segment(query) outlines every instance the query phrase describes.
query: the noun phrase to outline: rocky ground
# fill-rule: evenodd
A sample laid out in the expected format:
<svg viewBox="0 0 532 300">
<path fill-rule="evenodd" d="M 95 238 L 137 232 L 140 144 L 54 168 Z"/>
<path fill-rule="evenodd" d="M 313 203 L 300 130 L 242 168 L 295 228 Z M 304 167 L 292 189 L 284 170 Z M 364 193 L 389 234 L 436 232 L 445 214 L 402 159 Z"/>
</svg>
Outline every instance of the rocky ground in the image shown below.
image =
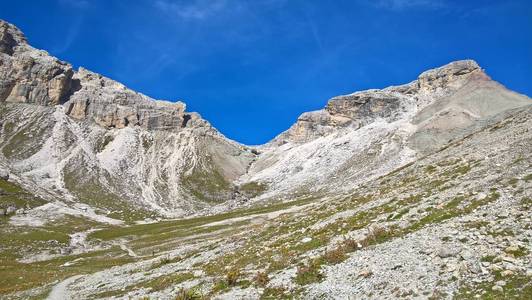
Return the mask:
<svg viewBox="0 0 532 300">
<path fill-rule="evenodd" d="M 182 294 L 194 294 L 213 299 L 346 298 L 374 299 L 417 298 L 452 299 L 528 299 L 532 292 L 531 231 L 531 140 L 532 110 L 528 108 L 508 113 L 499 121 L 430 155 L 356 188 L 344 195 L 300 197 L 292 201 L 204 217 L 126 226 L 97 226 L 84 240 L 81 253 L 66 240 L 64 246 L 70 253 L 40 262 L 15 264 L 2 271 L 11 275 L 11 284 L 2 283 L 6 298 L 35 297 L 49 293 L 63 297 L 102 298 L 136 298 L 173 299 Z"/>
</svg>

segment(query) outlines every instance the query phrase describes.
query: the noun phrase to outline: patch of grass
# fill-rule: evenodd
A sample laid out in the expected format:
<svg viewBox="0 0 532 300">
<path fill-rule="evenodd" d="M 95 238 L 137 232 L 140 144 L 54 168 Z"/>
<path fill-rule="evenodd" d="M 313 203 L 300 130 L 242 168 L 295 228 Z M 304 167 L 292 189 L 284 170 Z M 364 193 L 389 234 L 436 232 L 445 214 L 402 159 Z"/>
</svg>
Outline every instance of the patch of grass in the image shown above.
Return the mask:
<svg viewBox="0 0 532 300">
<path fill-rule="evenodd" d="M 337 264 L 343 262 L 347 257 L 345 249 L 341 246 L 338 246 L 338 247 L 332 250 L 328 251 L 326 251 L 322 258 L 326 263 L 331 264 Z"/>
<path fill-rule="evenodd" d="M 430 174 L 434 173 L 437 169 L 438 168 L 432 165 L 429 165 L 425 167 L 425 172 L 429 174 Z"/>
<path fill-rule="evenodd" d="M 494 291 L 492 290 L 493 282 L 474 283 L 469 281 L 464 282 L 460 287 L 454 299 L 464 299 L 468 300 L 479 299 L 494 300 L 515 299 L 532 299 L 532 281 L 525 275 L 518 274 L 513 276 L 504 278 L 505 284 L 502 292 Z M 478 298 L 474 295 L 480 295 L 480 298 Z"/>
<path fill-rule="evenodd" d="M 204 297 L 198 289 L 196 288 L 187 289 L 181 288 L 178 292 L 175 298 L 175 300 L 199 300 L 204 299 Z"/>
<path fill-rule="evenodd" d="M 239 186 L 239 188 L 240 192 L 251 198 L 255 197 L 263 193 L 267 190 L 268 186 L 264 183 L 256 182 L 249 182 Z"/>
<path fill-rule="evenodd" d="M 29 157 L 38 151 L 41 147 L 41 145 L 51 133 L 51 131 L 47 124 L 40 123 L 41 119 L 35 117 L 20 128 L 13 134 L 8 137 L 3 137 L 7 141 L 2 148 L 2 153 L 9 159 L 16 158 L 23 159 Z M 44 114 L 41 118 L 45 118 Z"/>
<path fill-rule="evenodd" d="M 0 189 L 4 191 L 4 193 L 0 194 L 0 208 L 6 208 L 10 205 L 14 205 L 18 208 L 25 208 L 26 206 L 33 207 L 39 206 L 44 204 L 47 202 L 35 196 L 24 189 L 15 183 L 2 179 L 0 179 Z"/>
<path fill-rule="evenodd" d="M 132 262 L 133 259 L 123 254 L 122 250 L 117 247 L 102 251 L 98 251 L 76 255 L 63 256 L 45 261 L 26 264 L 17 262 L 14 258 L 5 252 L 0 255 L 0 295 L 26 290 L 37 287 L 78 274 L 85 274 L 92 273 L 115 266 Z M 74 265 L 67 267 L 62 267 L 66 262 L 70 262 L 76 260 Z"/>
<path fill-rule="evenodd" d="M 225 280 L 228 286 L 235 286 L 240 278 L 242 274 L 241 274 L 240 270 L 236 269 L 231 269 L 226 273 Z"/>
<path fill-rule="evenodd" d="M 410 210 L 409 208 L 405 208 L 394 214 L 389 216 L 388 219 L 389 220 L 399 220 L 403 215 L 407 214 Z"/>
<path fill-rule="evenodd" d="M 174 274 L 162 276 L 135 285 L 135 288 L 139 288 L 142 287 L 146 288 L 150 288 L 154 291 L 160 291 L 172 286 L 191 279 L 195 277 L 190 273 L 182 273 L 180 274 Z"/>
<path fill-rule="evenodd" d="M 523 176 L 523 180 L 528 181 L 526 182 L 531 181 L 532 181 L 532 173 L 530 174 L 529 174 L 524 177 Z"/>
<path fill-rule="evenodd" d="M 296 206 L 300 206 L 311 202 L 317 198 L 312 197 L 306 197 L 297 200 L 253 207 L 244 209 L 236 209 L 231 212 L 208 216 L 197 217 L 177 220 L 165 221 L 149 224 L 136 224 L 128 226 L 116 227 L 110 227 L 91 233 L 88 237 L 94 239 L 109 240 L 131 236 L 157 236 L 166 233 L 171 233 L 179 230 L 185 230 L 189 231 L 194 228 L 210 223 L 234 218 L 258 214 L 262 214 L 290 208 Z"/>
<path fill-rule="evenodd" d="M 511 178 L 508 182 L 509 185 L 515 186 L 519 180 L 520 179 L 515 178 Z"/>
<path fill-rule="evenodd" d="M 195 168 L 188 174 L 181 177 L 183 186 L 194 196 L 200 200 L 209 203 L 219 203 L 229 198 L 234 188 L 232 184 L 227 180 L 224 177 L 217 169 L 209 169 Z"/>
<path fill-rule="evenodd" d="M 154 216 L 141 207 L 137 207 L 131 202 L 121 198 L 102 185 L 99 180 L 104 180 L 112 183 L 112 180 L 107 173 L 102 174 L 102 179 L 98 177 L 87 177 L 87 173 L 91 173 L 90 171 L 86 171 L 84 167 L 73 169 L 73 167 L 68 167 L 64 172 L 64 177 L 65 187 L 70 191 L 82 202 L 104 211 L 113 211 L 107 216 L 131 222 L 137 220 L 141 220 L 147 217 Z"/>
<path fill-rule="evenodd" d="M 364 246 L 368 246 L 374 244 L 378 244 L 388 240 L 391 238 L 396 236 L 399 232 L 396 226 L 391 226 L 387 228 L 379 226 L 373 226 L 368 229 L 368 233 L 366 237 L 361 243 Z"/>
<path fill-rule="evenodd" d="M 482 262 L 490 262 L 490 263 L 494 261 L 492 260 L 494 260 L 496 256 L 494 255 L 485 255 L 487 256 L 483 256 L 480 260 Z"/>
<path fill-rule="evenodd" d="M 505 251 L 508 253 L 514 256 L 515 257 L 522 257 L 527 256 L 529 252 L 527 248 L 520 246 L 515 250 L 513 251 Z"/>
<path fill-rule="evenodd" d="M 321 266 L 324 262 L 319 259 L 314 259 L 306 264 L 302 264 L 297 267 L 296 277 L 295 278 L 295 282 L 300 285 L 306 285 L 311 283 L 320 282 L 324 277 L 321 271 Z"/>
<path fill-rule="evenodd" d="M 489 203 L 497 200 L 501 195 L 495 191 L 492 191 L 488 196 L 483 199 L 478 199 L 470 201 L 468 205 L 466 205 L 462 208 L 459 208 L 459 205 L 466 200 L 464 196 L 459 196 L 446 203 L 443 207 L 431 210 L 429 214 L 413 224 L 408 227 L 406 231 L 409 232 L 417 231 L 418 230 L 429 224 L 435 224 L 462 215 L 470 213 L 480 206 L 485 205 Z"/>
</svg>

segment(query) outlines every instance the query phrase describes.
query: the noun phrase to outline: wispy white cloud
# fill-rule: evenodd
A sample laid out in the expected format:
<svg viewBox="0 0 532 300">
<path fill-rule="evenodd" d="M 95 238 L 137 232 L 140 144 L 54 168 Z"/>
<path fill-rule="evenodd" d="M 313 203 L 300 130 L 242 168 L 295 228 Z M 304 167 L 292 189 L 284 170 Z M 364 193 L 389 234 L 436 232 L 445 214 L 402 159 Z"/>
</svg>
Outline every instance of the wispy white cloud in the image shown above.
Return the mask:
<svg viewBox="0 0 532 300">
<path fill-rule="evenodd" d="M 225 0 L 194 0 L 182 1 L 160 0 L 155 1 L 155 7 L 163 12 L 183 20 L 201 20 L 206 19 L 218 13 L 227 7 L 229 1 Z"/>
<path fill-rule="evenodd" d="M 377 0 L 372 3 L 376 6 L 380 8 L 392 10 L 405 10 L 414 8 L 433 9 L 439 9 L 443 8 L 447 6 L 446 2 L 442 0 Z"/>
<path fill-rule="evenodd" d="M 66 10 L 71 11 L 75 10 L 76 14 L 71 14 L 70 22 L 65 29 L 65 33 L 62 37 L 60 42 L 57 43 L 52 47 L 51 52 L 57 55 L 66 52 L 77 39 L 84 21 L 84 16 L 88 9 L 91 5 L 89 0 L 57 0 L 57 3 L 62 6 Z"/>
<path fill-rule="evenodd" d="M 55 45 L 51 50 L 51 52 L 57 55 L 57 54 L 61 54 L 68 50 L 74 42 L 77 39 L 80 32 L 81 26 L 83 22 L 83 17 L 78 17 L 80 18 L 75 19 L 72 24 L 68 27 L 66 35 L 62 37 L 61 42 Z"/>
</svg>

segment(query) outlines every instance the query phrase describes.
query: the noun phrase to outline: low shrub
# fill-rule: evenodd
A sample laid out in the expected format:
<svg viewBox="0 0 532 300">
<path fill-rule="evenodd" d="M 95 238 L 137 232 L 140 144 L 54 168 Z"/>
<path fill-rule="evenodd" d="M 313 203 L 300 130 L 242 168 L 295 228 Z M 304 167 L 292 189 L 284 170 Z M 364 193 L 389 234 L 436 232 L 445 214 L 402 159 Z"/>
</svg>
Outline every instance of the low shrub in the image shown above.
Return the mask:
<svg viewBox="0 0 532 300">
<path fill-rule="evenodd" d="M 256 285 L 262 287 L 266 286 L 269 281 L 269 275 L 264 272 L 257 272 L 257 273 L 254 278 L 254 281 Z"/>
<path fill-rule="evenodd" d="M 228 286 L 235 286 L 237 283 L 241 275 L 241 272 L 237 269 L 231 269 L 226 273 L 225 280 Z"/>
<path fill-rule="evenodd" d="M 198 300 L 203 299 L 203 297 L 201 293 L 195 288 L 187 289 L 181 288 L 178 292 L 175 298 L 175 300 Z"/>
</svg>

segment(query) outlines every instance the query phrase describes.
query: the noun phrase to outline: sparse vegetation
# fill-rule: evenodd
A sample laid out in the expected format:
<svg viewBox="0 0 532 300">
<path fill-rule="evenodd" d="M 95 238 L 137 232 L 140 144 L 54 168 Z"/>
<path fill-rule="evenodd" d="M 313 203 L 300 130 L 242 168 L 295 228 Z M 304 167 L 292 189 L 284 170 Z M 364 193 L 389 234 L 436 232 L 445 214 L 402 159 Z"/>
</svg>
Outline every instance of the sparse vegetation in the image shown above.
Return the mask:
<svg viewBox="0 0 532 300">
<path fill-rule="evenodd" d="M 312 283 L 321 281 L 324 277 L 320 270 L 323 262 L 318 259 L 312 259 L 306 264 L 302 264 L 297 267 L 297 271 L 295 279 L 295 282 L 300 285 L 306 285 Z"/>
<path fill-rule="evenodd" d="M 263 287 L 267 285 L 269 281 L 270 280 L 268 274 L 265 272 L 260 272 L 260 271 L 255 275 L 254 280 L 255 284 L 260 287 Z"/>
<path fill-rule="evenodd" d="M 236 269 L 231 269 L 226 273 L 225 278 L 225 282 L 226 282 L 228 286 L 235 286 L 238 282 L 241 276 L 241 274 L 240 270 Z"/>
<path fill-rule="evenodd" d="M 323 259 L 326 263 L 331 264 L 335 264 L 339 263 L 343 261 L 347 258 L 346 253 L 346 252 L 343 246 L 339 246 L 334 249 L 329 251 L 326 251 L 324 255 L 323 254 Z"/>
<path fill-rule="evenodd" d="M 197 289 L 193 288 L 189 289 L 181 288 L 178 292 L 175 298 L 175 300 L 199 300 L 203 299 L 203 297 L 201 293 Z"/>
<path fill-rule="evenodd" d="M 263 183 L 257 182 L 249 182 L 240 186 L 239 189 L 241 192 L 251 198 L 255 197 L 261 194 L 265 191 L 267 190 L 267 185 Z"/>
</svg>

